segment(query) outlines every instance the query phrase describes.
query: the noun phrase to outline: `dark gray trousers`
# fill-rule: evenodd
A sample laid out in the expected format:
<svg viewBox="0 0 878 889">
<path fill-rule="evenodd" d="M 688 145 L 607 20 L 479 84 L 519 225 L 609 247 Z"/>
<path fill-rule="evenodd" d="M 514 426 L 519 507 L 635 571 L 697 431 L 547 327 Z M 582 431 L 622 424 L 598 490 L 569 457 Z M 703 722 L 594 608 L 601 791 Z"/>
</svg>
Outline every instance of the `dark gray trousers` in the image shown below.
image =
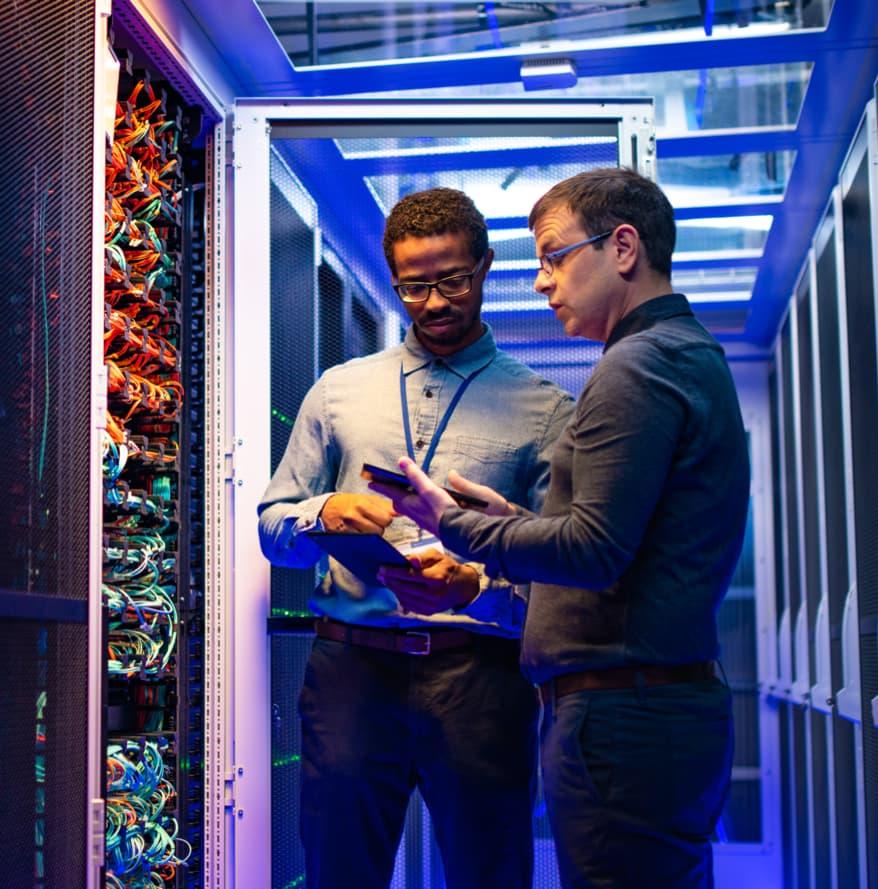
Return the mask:
<svg viewBox="0 0 878 889">
<path fill-rule="evenodd" d="M 472 644 L 422 657 L 382 651 L 316 638 L 298 704 L 303 726 L 301 834 L 306 852 L 307 889 L 386 889 L 390 882 L 409 797 L 416 786 L 429 809 L 449 889 L 531 889 L 533 866 L 532 812 L 535 787 L 538 705 L 535 689 L 519 674 L 517 641 L 473 635 Z"/>
<path fill-rule="evenodd" d="M 584 691 L 566 695 L 547 705 L 542 732 L 542 769 L 546 801 L 564 889 L 711 889 L 713 885 L 711 837 L 728 793 L 733 753 L 731 693 L 723 682 L 712 680 L 616 691 Z"/>
</svg>

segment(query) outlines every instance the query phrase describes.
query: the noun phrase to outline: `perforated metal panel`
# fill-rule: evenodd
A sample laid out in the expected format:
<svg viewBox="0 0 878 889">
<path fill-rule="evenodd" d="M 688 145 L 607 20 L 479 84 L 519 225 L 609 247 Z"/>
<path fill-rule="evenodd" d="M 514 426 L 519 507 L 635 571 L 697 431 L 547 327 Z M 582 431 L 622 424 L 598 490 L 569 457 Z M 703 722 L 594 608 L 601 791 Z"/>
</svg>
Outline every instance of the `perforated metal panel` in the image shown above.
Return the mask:
<svg viewBox="0 0 878 889">
<path fill-rule="evenodd" d="M 836 249 L 834 237 L 830 237 L 816 261 L 818 348 L 822 426 L 825 520 L 825 549 L 830 629 L 830 663 L 833 689 L 842 685 L 841 621 L 845 595 L 850 585 L 847 557 L 848 548 L 842 429 L 842 406 Z M 835 831 L 837 880 L 839 886 L 855 885 L 858 878 L 858 859 L 855 758 L 853 728 L 850 723 L 836 715 L 831 720 L 831 755 L 826 766 L 833 772 L 835 823 L 828 828 Z"/>
<path fill-rule="evenodd" d="M 864 757 L 866 814 L 866 855 L 869 889 L 878 886 L 878 730 L 871 721 L 871 701 L 878 696 L 878 631 L 873 627 L 872 632 L 861 635 L 861 668 L 864 709 L 868 714 L 863 726 L 863 753 Z"/>
<path fill-rule="evenodd" d="M 798 392 L 800 416 L 800 448 L 802 496 L 802 528 L 804 583 L 803 598 L 807 605 L 809 635 L 813 636 L 817 610 L 821 593 L 820 584 L 820 554 L 818 534 L 818 515 L 815 411 L 814 406 L 815 397 L 811 339 L 812 329 L 810 291 L 809 287 L 802 287 L 798 295 L 798 310 L 796 318 L 798 351 Z M 815 677 L 815 645 L 810 645 L 809 676 Z"/>
<path fill-rule="evenodd" d="M 786 568 L 783 547 L 783 504 L 781 478 L 781 397 L 779 380 L 776 368 L 772 367 L 769 376 L 770 417 L 771 437 L 772 497 L 775 587 L 775 617 L 779 627 L 785 603 L 785 574 Z"/>
<path fill-rule="evenodd" d="M 84 621 L 88 588 L 90 449 L 90 378 L 92 225 L 93 7 L 91 0 L 15 2 L 0 0 L 0 105 L 11 124 L 0 136 L 0 224 L 5 235 L 0 240 L 0 436 L 4 450 L 0 471 L 0 596 L 8 593 L 4 614 L 26 609 L 39 596 L 51 597 L 45 613 Z M 0 617 L 0 766 L 4 790 L 0 804 L 0 881 L 4 886 L 55 889 L 86 885 L 87 628 L 84 623 L 41 622 Z"/>
<path fill-rule="evenodd" d="M 796 865 L 795 860 L 796 841 L 795 826 L 793 822 L 794 811 L 792 735 L 791 704 L 781 702 L 779 706 L 779 735 L 781 783 L 781 801 L 782 853 L 784 880 L 785 884 L 796 889 L 796 885 L 793 880 Z"/>
<path fill-rule="evenodd" d="M 801 600 L 801 588 L 797 565 L 798 561 L 797 541 L 798 537 L 798 497 L 796 481 L 796 441 L 794 431 L 794 401 L 796 394 L 794 383 L 794 362 L 791 337 L 791 325 L 789 317 L 785 322 L 781 332 L 780 343 L 780 359 L 782 364 L 781 381 L 782 388 L 781 403 L 784 430 L 782 444 L 784 461 L 783 468 L 785 487 L 785 511 L 787 540 L 790 563 L 787 575 L 787 597 L 786 604 L 794 620 Z"/>
<path fill-rule="evenodd" d="M 316 306 L 313 281 L 314 233 L 296 212 L 277 186 L 273 186 L 271 194 L 272 242 L 272 297 L 271 330 L 272 377 L 271 382 L 273 415 L 271 471 L 276 468 L 285 450 L 292 422 L 304 396 L 316 378 L 315 354 L 315 328 Z"/>
<path fill-rule="evenodd" d="M 3 715 L 0 737 L 0 777 L 6 790 L 0 797 L 0 867 L 4 887 L 63 889 L 85 885 L 85 829 L 86 793 L 87 683 L 82 663 L 87 647 L 87 625 L 17 620 L 0 623 L 0 711 Z"/>
<path fill-rule="evenodd" d="M 878 358 L 876 354 L 876 324 L 874 282 L 871 273 L 872 259 L 868 156 L 864 154 L 843 203 L 844 261 L 850 371 L 851 426 L 858 599 L 862 634 L 860 639 L 867 844 L 867 868 L 870 886 L 878 886 L 878 739 L 878 732 L 872 724 L 871 701 L 878 693 L 878 648 L 874 626 L 878 613 L 878 463 L 874 458 L 875 431 L 878 427 Z"/>
<path fill-rule="evenodd" d="M 5 444 L 0 467 L 0 588 L 85 599 L 87 595 L 90 366 L 89 343 L 92 240 L 91 196 L 93 87 L 93 2 L 33 2 L 24 5 L 3 0 L 0 6 L 0 104 L 14 124 L 0 136 L 0 221 L 5 235 L 0 241 L 0 305 L 4 319 L 0 353 L 0 438 Z"/>
<path fill-rule="evenodd" d="M 838 887 L 855 886 L 859 880 L 859 865 L 857 799 L 859 791 L 855 774 L 855 763 L 856 751 L 855 738 L 856 728 L 852 723 L 839 717 L 832 719 L 833 737 L 833 765 L 835 782 L 835 827 L 836 828 Z"/>
<path fill-rule="evenodd" d="M 762 821 L 762 791 L 759 779 L 733 781 L 729 793 L 729 797 L 720 823 L 725 834 L 731 842 L 746 843 L 758 843 L 763 840 Z"/>
<path fill-rule="evenodd" d="M 850 190 L 843 200 L 844 259 L 850 372 L 855 513 L 857 549 L 857 578 L 860 609 L 863 616 L 878 616 L 878 464 L 874 459 L 874 435 L 878 425 L 878 361 L 876 357 L 875 297 L 872 276 L 868 272 L 872 267 L 868 173 L 867 160 L 864 156 Z"/>
<path fill-rule="evenodd" d="M 318 272 L 319 312 L 319 373 L 344 361 L 344 330 L 345 300 L 344 283 L 342 277 L 332 269 L 330 265 L 325 262 L 320 265 Z"/>
<path fill-rule="evenodd" d="M 816 886 L 831 886 L 831 831 L 835 828 L 826 815 L 830 810 L 830 783 L 827 728 L 831 729 L 831 717 L 812 709 L 809 712 L 810 722 L 811 782 L 811 803 L 814 814 L 814 873 Z"/>
<path fill-rule="evenodd" d="M 841 390 L 836 252 L 834 239 L 830 239 L 817 261 L 817 290 L 819 329 L 819 359 L 821 386 L 822 435 L 825 509 L 826 545 L 833 681 L 836 687 L 841 683 L 841 649 L 839 632 L 844 599 L 850 585 L 847 562 L 847 537 L 842 430 Z"/>
<path fill-rule="evenodd" d="M 809 805 L 807 773 L 810 765 L 807 757 L 806 730 L 807 710 L 797 705 L 790 705 L 792 744 L 792 768 L 791 775 L 793 799 L 792 822 L 786 826 L 795 832 L 796 881 L 794 885 L 796 889 L 807 889 L 810 885 L 810 864 L 809 851 L 810 839 L 808 825 Z"/>
<path fill-rule="evenodd" d="M 812 305 L 807 269 L 796 297 L 798 305 L 796 316 L 797 348 L 798 352 L 799 444 L 801 488 L 801 555 L 796 554 L 803 583 L 802 597 L 807 610 L 809 664 L 807 668 L 812 681 L 817 677 L 816 663 L 815 624 L 821 594 L 820 559 L 820 541 L 818 532 L 817 443 L 812 338 Z M 813 844 L 813 869 L 817 885 L 828 885 L 830 868 L 830 821 L 819 813 L 829 812 L 829 783 L 827 753 L 827 720 L 823 714 L 808 710 L 806 717 L 807 746 L 809 777 L 809 803 L 812 814 L 813 832 L 809 838 Z"/>
<path fill-rule="evenodd" d="M 762 801 L 759 708 L 756 651 L 756 619 L 753 510 L 751 504 L 740 558 L 733 577 L 729 594 L 722 603 L 717 616 L 718 636 L 720 643 L 720 661 L 733 695 L 732 699 L 735 740 L 732 783 L 718 830 L 718 840 L 725 843 L 749 843 L 762 841 Z"/>
<path fill-rule="evenodd" d="M 351 302 L 351 322 L 348 331 L 351 342 L 351 352 L 355 355 L 362 355 L 371 354 L 378 350 L 380 341 L 378 319 L 368 301 L 353 296 Z"/>
<path fill-rule="evenodd" d="M 317 377 L 316 353 L 316 329 L 317 307 L 314 284 L 315 233 L 291 203 L 288 192 L 289 174 L 274 157 L 271 166 L 273 184 L 271 190 L 271 399 L 272 409 L 271 432 L 271 472 L 275 470 L 284 453 L 293 423 L 302 400 Z M 271 567 L 272 613 L 304 611 L 314 586 L 314 571 Z"/>
<path fill-rule="evenodd" d="M 304 853 L 299 839 L 300 807 L 301 732 L 297 701 L 312 643 L 311 633 L 273 636 L 271 646 L 272 670 L 272 726 L 271 739 L 272 761 L 272 886 L 280 888 L 304 885 L 305 862 Z"/>
</svg>

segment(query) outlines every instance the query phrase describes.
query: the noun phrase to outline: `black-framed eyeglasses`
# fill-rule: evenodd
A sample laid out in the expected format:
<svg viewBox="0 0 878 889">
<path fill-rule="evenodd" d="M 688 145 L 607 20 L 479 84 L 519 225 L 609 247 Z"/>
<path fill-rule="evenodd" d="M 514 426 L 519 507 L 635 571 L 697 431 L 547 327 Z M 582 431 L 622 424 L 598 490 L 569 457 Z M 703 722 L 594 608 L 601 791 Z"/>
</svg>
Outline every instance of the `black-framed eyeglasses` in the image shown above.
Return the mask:
<svg viewBox="0 0 878 889">
<path fill-rule="evenodd" d="M 569 253 L 584 246 L 595 243 L 612 235 L 613 229 L 599 234 L 554 251 L 549 252 L 538 257 L 539 264 L 542 270 L 547 276 L 551 276 L 554 270 L 554 266 L 559 260 Z"/>
<path fill-rule="evenodd" d="M 448 299 L 452 299 L 462 297 L 471 291 L 473 278 L 480 271 L 484 261 L 483 256 L 470 273 L 452 275 L 434 282 L 407 282 L 397 283 L 392 285 L 402 301 L 408 303 L 419 303 L 427 301 L 432 290 L 436 289 L 440 295 Z"/>
</svg>

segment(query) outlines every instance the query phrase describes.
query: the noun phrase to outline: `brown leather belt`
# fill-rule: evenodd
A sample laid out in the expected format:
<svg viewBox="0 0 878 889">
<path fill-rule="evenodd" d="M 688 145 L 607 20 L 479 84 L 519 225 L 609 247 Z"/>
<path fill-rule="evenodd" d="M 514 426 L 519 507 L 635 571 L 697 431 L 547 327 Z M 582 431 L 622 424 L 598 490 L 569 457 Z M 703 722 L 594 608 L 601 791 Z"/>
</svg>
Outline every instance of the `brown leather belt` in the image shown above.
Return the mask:
<svg viewBox="0 0 878 889">
<path fill-rule="evenodd" d="M 651 686 L 699 681 L 713 678 L 715 674 L 713 661 L 705 661 L 685 664 L 669 665 L 646 665 L 610 667 L 602 669 L 586 670 L 560 675 L 540 685 L 541 696 L 544 702 L 553 698 L 558 698 L 581 690 L 606 690 L 635 688 L 640 685 Z"/>
<path fill-rule="evenodd" d="M 375 649 L 417 656 L 426 656 L 436 652 L 465 646 L 473 642 L 473 635 L 465 630 L 450 628 L 415 630 L 408 630 L 374 627 L 369 628 L 349 625 L 327 618 L 320 618 L 315 623 L 315 632 L 317 636 L 339 642 Z"/>
</svg>

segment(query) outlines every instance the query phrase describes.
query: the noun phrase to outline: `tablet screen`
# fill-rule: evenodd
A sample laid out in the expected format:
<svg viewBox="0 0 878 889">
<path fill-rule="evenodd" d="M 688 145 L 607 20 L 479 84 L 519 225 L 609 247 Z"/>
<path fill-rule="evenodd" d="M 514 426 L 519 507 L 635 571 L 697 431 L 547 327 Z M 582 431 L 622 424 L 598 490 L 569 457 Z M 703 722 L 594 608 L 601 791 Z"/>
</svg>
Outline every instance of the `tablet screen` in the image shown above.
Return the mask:
<svg viewBox="0 0 878 889">
<path fill-rule="evenodd" d="M 379 566 L 388 564 L 408 565 L 407 559 L 380 534 L 370 533 L 316 531 L 305 532 L 317 545 L 356 575 L 363 582 L 372 586 L 380 585 L 376 577 Z"/>
</svg>

